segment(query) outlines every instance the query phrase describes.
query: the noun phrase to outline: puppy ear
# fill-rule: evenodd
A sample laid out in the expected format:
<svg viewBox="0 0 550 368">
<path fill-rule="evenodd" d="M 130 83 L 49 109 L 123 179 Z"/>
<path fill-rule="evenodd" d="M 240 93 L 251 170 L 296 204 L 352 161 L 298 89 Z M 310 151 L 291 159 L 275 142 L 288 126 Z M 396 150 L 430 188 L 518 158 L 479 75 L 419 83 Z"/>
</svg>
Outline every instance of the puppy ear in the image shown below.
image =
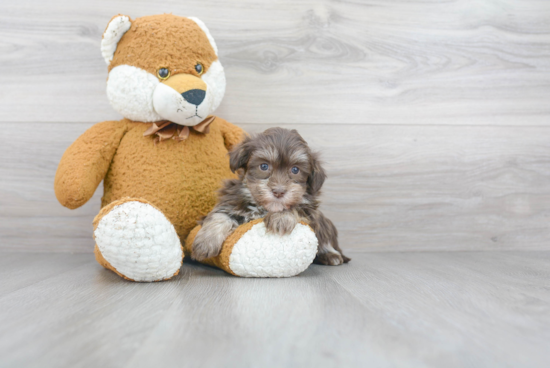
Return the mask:
<svg viewBox="0 0 550 368">
<path fill-rule="evenodd" d="M 113 59 L 118 43 L 124 34 L 130 29 L 131 25 L 131 20 L 129 16 L 123 15 L 117 15 L 111 19 L 103 35 L 101 43 L 101 52 L 108 66 Z"/>
<path fill-rule="evenodd" d="M 318 153 L 311 153 L 311 161 L 310 163 L 312 170 L 307 180 L 307 191 L 313 195 L 318 193 L 322 186 L 326 178 L 325 172 L 320 162 Z"/>
<path fill-rule="evenodd" d="M 229 152 L 230 160 L 230 168 L 233 173 L 240 169 L 246 169 L 247 164 L 250 158 L 252 150 L 251 138 L 247 135 L 242 142 L 237 145 Z"/>
</svg>

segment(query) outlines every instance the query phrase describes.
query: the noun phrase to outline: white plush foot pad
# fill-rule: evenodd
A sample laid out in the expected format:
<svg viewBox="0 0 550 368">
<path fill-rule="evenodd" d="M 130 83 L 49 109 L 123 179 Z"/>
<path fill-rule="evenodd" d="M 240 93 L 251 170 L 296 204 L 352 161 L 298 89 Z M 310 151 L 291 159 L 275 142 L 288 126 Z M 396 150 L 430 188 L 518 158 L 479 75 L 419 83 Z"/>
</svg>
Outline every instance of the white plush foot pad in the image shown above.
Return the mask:
<svg viewBox="0 0 550 368">
<path fill-rule="evenodd" d="M 101 219 L 94 233 L 97 245 L 103 256 L 118 272 L 135 281 L 156 281 L 170 278 L 180 269 L 183 257 L 180 241 L 173 226 L 161 212 L 149 204 L 136 201 L 130 201 L 114 207 L 110 212 Z"/>
<path fill-rule="evenodd" d="M 318 241 L 310 227 L 299 223 L 290 235 L 282 236 L 266 233 L 265 223 L 261 222 L 255 225 L 238 240 L 234 246 L 230 256 L 229 267 L 237 275 L 243 277 L 291 277 L 303 272 L 313 261 L 317 251 Z"/>
</svg>

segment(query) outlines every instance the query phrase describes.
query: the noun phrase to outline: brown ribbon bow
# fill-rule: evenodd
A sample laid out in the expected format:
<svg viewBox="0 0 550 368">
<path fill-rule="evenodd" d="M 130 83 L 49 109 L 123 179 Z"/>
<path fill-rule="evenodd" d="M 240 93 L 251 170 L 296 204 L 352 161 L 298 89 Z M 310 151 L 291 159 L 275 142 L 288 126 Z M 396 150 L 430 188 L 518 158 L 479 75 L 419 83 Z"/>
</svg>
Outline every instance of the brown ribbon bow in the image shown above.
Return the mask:
<svg viewBox="0 0 550 368">
<path fill-rule="evenodd" d="M 209 125 L 215 120 L 215 116 L 210 116 L 198 124 L 191 127 L 178 125 L 178 124 L 167 121 L 154 122 L 144 133 L 144 137 L 155 135 L 154 142 L 155 145 L 165 140 L 172 139 L 179 141 L 182 141 L 187 139 L 190 133 L 190 128 L 199 133 L 205 134 L 209 134 Z"/>
</svg>

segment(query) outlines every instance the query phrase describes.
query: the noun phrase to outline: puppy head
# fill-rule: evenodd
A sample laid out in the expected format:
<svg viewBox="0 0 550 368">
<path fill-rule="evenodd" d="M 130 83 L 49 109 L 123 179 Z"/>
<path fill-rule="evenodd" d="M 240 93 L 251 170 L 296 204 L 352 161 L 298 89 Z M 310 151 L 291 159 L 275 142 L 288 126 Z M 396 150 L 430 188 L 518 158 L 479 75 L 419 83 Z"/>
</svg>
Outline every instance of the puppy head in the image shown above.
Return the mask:
<svg viewBox="0 0 550 368">
<path fill-rule="evenodd" d="M 308 145 L 296 130 L 289 130 L 281 128 L 271 128 L 261 134 L 247 138 L 230 152 L 230 168 L 234 172 L 240 169 L 244 169 L 244 179 L 251 194 L 256 201 L 270 212 L 278 212 L 292 208 L 302 202 L 304 194 L 317 195 L 326 177 L 318 159 L 318 155 L 312 152 Z"/>
<path fill-rule="evenodd" d="M 152 122 L 166 120 L 182 125 L 193 126 L 201 122 L 219 106 L 224 94 L 226 81 L 223 68 L 218 58 L 216 45 L 209 31 L 201 20 L 192 17 L 186 18 L 168 14 L 141 17 L 133 20 L 124 15 L 114 16 L 106 28 L 101 44 L 102 54 L 108 66 L 107 95 L 112 106 L 127 119 L 143 122 Z"/>
</svg>

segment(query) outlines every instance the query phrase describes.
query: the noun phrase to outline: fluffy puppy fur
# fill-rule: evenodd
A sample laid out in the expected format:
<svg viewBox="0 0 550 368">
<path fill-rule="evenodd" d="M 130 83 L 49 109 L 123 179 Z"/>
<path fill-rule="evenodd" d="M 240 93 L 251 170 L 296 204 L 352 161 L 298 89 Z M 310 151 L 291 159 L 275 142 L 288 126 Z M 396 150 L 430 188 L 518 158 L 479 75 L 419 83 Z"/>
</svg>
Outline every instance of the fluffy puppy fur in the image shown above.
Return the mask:
<svg viewBox="0 0 550 368">
<path fill-rule="evenodd" d="M 202 227 L 195 237 L 192 253 L 194 259 L 201 260 L 216 256 L 220 252 L 222 244 L 228 235 L 241 224 L 263 217 L 268 232 L 284 235 L 291 233 L 298 221 L 306 221 L 315 232 L 319 242 L 315 263 L 327 265 L 338 265 L 349 262 L 350 258 L 344 256 L 338 244 L 337 230 L 333 223 L 318 210 L 319 204 L 318 197 L 326 176 L 318 158 L 318 154 L 313 152 L 297 131 L 280 128 L 271 128 L 261 134 L 246 138 L 230 152 L 230 169 L 239 173 L 239 179 L 227 180 L 220 192 L 218 204 L 202 221 Z"/>
</svg>

